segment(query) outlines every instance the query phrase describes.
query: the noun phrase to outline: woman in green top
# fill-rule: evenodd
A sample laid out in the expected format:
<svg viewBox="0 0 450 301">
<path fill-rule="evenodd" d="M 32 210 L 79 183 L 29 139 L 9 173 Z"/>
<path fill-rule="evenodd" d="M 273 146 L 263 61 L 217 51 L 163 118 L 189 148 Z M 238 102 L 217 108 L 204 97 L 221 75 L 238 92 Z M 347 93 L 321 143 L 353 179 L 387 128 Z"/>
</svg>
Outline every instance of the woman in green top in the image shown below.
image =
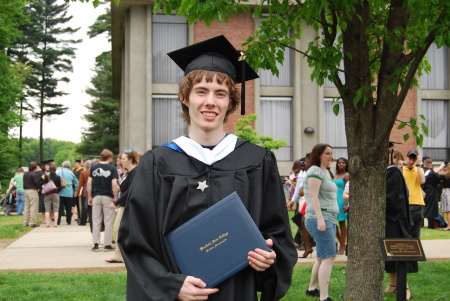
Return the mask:
<svg viewBox="0 0 450 301">
<path fill-rule="evenodd" d="M 320 296 L 319 300 L 333 301 L 328 294 L 328 289 L 333 263 L 336 256 L 336 246 L 335 242 L 337 213 L 339 213 L 339 209 L 337 201 L 337 187 L 331 176 L 330 172 L 327 169 L 332 161 L 332 149 L 330 145 L 326 144 L 316 144 L 313 149 L 310 156 L 310 160 L 307 165 L 307 171 L 304 183 L 304 192 L 307 206 L 306 210 L 305 223 L 306 228 L 314 238 L 316 243 L 317 258 L 313 268 L 309 287 L 306 291 L 306 295 L 316 296 Z"/>
<path fill-rule="evenodd" d="M 25 193 L 24 186 L 23 182 L 24 172 L 23 168 L 18 168 L 18 173 L 14 176 L 13 180 L 15 184 L 16 190 L 16 203 L 17 215 L 22 215 L 23 213 L 24 206 L 25 202 Z"/>
</svg>

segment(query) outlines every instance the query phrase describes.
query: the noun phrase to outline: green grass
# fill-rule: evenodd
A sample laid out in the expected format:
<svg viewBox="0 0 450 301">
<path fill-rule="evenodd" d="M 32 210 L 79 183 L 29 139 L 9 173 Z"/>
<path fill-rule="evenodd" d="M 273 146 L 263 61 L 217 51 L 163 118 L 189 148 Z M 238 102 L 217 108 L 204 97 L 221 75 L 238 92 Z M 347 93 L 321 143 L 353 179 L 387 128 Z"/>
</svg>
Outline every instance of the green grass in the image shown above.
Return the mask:
<svg viewBox="0 0 450 301">
<path fill-rule="evenodd" d="M 55 274 L 40 274 L 8 273 L 0 274 L 0 300 L 4 301 L 29 300 L 39 300 L 72 301 L 79 300 L 100 301 L 105 300 L 109 301 L 116 300 L 125 300 L 126 292 L 125 284 L 126 282 L 126 272 L 119 272 L 117 273 L 85 274 L 73 274 L 69 273 Z"/>
<path fill-rule="evenodd" d="M 45 300 L 49 301 L 80 300 L 89 300 L 96 301 L 106 300 L 110 301 L 117 300 L 125 300 L 126 292 L 126 271 L 116 273 L 90 274 L 74 274 L 68 273 L 54 274 L 0 273 L 0 300 Z M 450 296 L 445 277 L 450 274 L 450 261 L 419 262 L 419 274 L 408 274 L 408 281 L 415 301 L 449 300 Z M 305 296 L 305 291 L 308 286 L 312 265 L 300 265 L 295 267 L 292 284 L 283 301 L 316 300 Z M 330 285 L 330 294 L 334 300 L 344 300 L 346 271 L 344 265 L 334 265 Z M 384 300 L 391 301 L 396 300 L 395 294 L 386 294 Z M 385 288 L 388 283 L 388 279 L 385 275 Z"/>
<path fill-rule="evenodd" d="M 0 238 L 18 238 L 32 230 L 34 228 L 28 227 L 24 227 L 22 226 L 23 220 L 23 216 L 18 216 L 14 215 L 4 216 L 3 212 L 0 212 Z M 40 224 L 40 222 L 37 223 Z"/>
<path fill-rule="evenodd" d="M 444 231 L 440 229 L 434 229 L 422 228 L 421 231 L 420 239 L 423 240 L 431 240 L 446 239 L 450 239 L 450 231 Z"/>
<path fill-rule="evenodd" d="M 413 296 L 413 300 L 417 301 L 450 300 L 450 291 L 447 286 L 446 280 L 446 275 L 449 275 L 450 269 L 450 261 L 434 261 L 430 262 L 419 262 L 419 273 L 408 274 L 408 281 Z M 287 295 L 281 300 L 285 301 L 308 300 L 314 301 L 317 299 L 305 297 L 305 291 L 309 283 L 312 266 L 296 266 L 294 270 L 293 281 Z M 333 300 L 344 300 L 346 277 L 346 270 L 344 265 L 334 265 L 330 283 L 329 293 Z M 395 294 L 385 294 L 384 300 L 391 301 L 397 300 Z M 387 274 L 385 274 L 384 281 L 386 288 L 389 282 Z M 436 279 L 442 277 L 440 281 Z"/>
<path fill-rule="evenodd" d="M 435 240 L 446 239 L 450 239 L 450 231 L 444 231 L 440 229 L 435 229 L 421 228 L 421 235 L 420 239 L 423 240 Z M 298 226 L 294 224 L 291 219 L 293 217 L 294 213 L 293 211 L 289 211 L 289 217 L 292 233 L 294 236 L 297 231 Z"/>
<path fill-rule="evenodd" d="M 40 274 L 22 273 L 0 273 L 0 301 L 15 300 L 47 300 L 52 301 L 77 300 L 100 301 L 125 300 L 126 292 L 126 272 L 89 274 L 81 273 Z M 450 261 L 433 261 L 429 262 L 419 262 L 419 273 L 407 275 L 413 296 L 415 301 L 425 301 L 450 300 L 450 291 L 447 286 L 446 278 L 450 273 Z M 312 265 L 299 265 L 294 268 L 293 282 L 283 301 L 316 300 L 305 296 L 305 290 L 308 286 Z M 0 238 L 17 238 L 33 228 L 22 227 L 23 216 L 4 216 L 0 214 Z M 345 265 L 334 265 L 330 285 L 330 294 L 334 300 L 342 300 L 345 293 L 346 273 Z M 435 230 L 422 228 L 422 239 L 450 239 L 450 231 Z M 389 301 L 397 300 L 395 294 L 386 294 L 384 300 Z M 291 223 L 293 233 L 297 231 L 297 226 Z M 387 275 L 384 276 L 385 287 L 387 287 L 388 281 Z M 292 218 L 293 212 L 288 212 Z"/>
</svg>

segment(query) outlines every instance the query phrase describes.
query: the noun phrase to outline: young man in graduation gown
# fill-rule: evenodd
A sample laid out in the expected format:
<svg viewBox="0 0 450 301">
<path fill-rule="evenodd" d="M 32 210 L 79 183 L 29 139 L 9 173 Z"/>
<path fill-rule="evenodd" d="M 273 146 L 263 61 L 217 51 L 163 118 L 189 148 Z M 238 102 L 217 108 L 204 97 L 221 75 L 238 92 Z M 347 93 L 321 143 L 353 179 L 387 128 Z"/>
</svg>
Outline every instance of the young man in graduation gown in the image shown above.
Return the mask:
<svg viewBox="0 0 450 301">
<path fill-rule="evenodd" d="M 240 96 L 235 84 L 256 78 L 257 75 L 245 61 L 238 61 L 239 54 L 224 36 L 219 36 L 168 54 L 185 72 L 186 76 L 180 84 L 179 95 L 184 119 L 190 126 L 189 134 L 144 154 L 133 181 L 120 229 L 119 243 L 127 269 L 127 300 L 193 300 L 248 301 L 257 300 L 257 291 L 262 291 L 261 300 L 279 300 L 284 296 L 290 286 L 293 268 L 298 256 L 293 243 L 285 202 L 283 189 L 274 155 L 267 150 L 224 132 L 223 125 L 229 115 L 239 106 Z M 207 288 L 201 279 L 180 273 L 167 242 L 165 235 L 235 191 L 238 194 L 272 251 L 268 252 L 260 249 L 249 250 L 248 256 L 249 266 L 213 288 Z"/>
</svg>

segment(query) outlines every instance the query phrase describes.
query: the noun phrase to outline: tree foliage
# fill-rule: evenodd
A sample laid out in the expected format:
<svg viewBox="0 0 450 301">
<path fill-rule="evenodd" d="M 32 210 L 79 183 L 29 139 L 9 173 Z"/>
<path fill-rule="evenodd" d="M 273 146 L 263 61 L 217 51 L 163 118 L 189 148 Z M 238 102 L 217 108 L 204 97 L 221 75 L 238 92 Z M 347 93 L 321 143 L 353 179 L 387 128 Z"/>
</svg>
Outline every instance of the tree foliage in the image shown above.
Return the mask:
<svg viewBox="0 0 450 301">
<path fill-rule="evenodd" d="M 15 46 L 11 52 L 19 61 L 32 67 L 32 72 L 26 79 L 26 89 L 25 98 L 33 110 L 32 117 L 40 120 L 40 145 L 41 160 L 43 160 L 43 138 L 44 140 L 43 122 L 44 118 L 51 119 L 51 116 L 64 114 L 68 108 L 61 104 L 52 102 L 52 99 L 68 94 L 58 89 L 58 82 L 69 82 L 69 79 L 62 74 L 72 71 L 72 60 L 75 55 L 75 49 L 71 46 L 81 41 L 68 38 L 67 37 L 79 30 L 62 26 L 73 18 L 67 15 L 68 4 L 57 4 L 57 0 L 36 0 L 29 3 L 25 8 L 25 14 L 29 19 L 29 23 L 19 27 L 23 33 L 23 37 L 15 41 Z M 35 100 L 37 105 L 32 107 L 30 100 Z"/>
<path fill-rule="evenodd" d="M 236 122 L 235 127 L 236 130 L 235 135 L 254 144 L 258 145 L 264 148 L 268 148 L 270 150 L 275 150 L 287 144 L 284 140 L 275 140 L 271 137 L 261 135 L 255 130 L 251 124 L 257 119 L 257 114 L 249 114 L 248 116 L 241 118 Z"/>
<path fill-rule="evenodd" d="M 112 81 L 111 58 L 111 52 L 105 52 L 96 58 L 95 76 L 91 79 L 92 87 L 85 92 L 94 98 L 87 107 L 90 113 L 83 117 L 90 123 L 87 131 L 82 133 L 82 142 L 78 149 L 79 152 L 88 155 L 99 154 L 105 148 L 109 149 L 114 153 L 119 153 L 119 131 L 120 121 L 119 117 L 120 109 L 120 105 L 118 100 L 112 97 Z"/>
<path fill-rule="evenodd" d="M 94 7 L 98 7 L 101 3 L 110 2 L 106 0 L 91 0 L 93 1 L 87 0 L 65 0 L 66 3 L 72 2 L 76 2 L 78 1 L 82 3 L 87 3 L 92 2 L 92 3 Z M 120 0 L 114 0 L 114 3 L 119 6 Z"/>
<path fill-rule="evenodd" d="M 98 16 L 96 20 L 89 28 L 88 34 L 89 38 L 93 38 L 103 34 L 107 34 L 109 42 L 111 39 L 111 16 L 110 7 L 106 8 L 105 13 Z"/>
<path fill-rule="evenodd" d="M 21 33 L 18 28 L 25 20 L 23 13 L 23 8 L 26 2 L 25 0 L 13 0 L 9 1 L 1 1 L 0 4 L 0 117 L 0 159 L 0 180 L 4 184 L 8 184 L 10 177 L 12 171 L 19 166 L 18 158 L 19 154 L 17 148 L 17 140 L 10 137 L 10 131 L 19 124 L 21 120 L 18 105 L 22 96 L 23 81 L 28 71 L 26 66 L 16 61 L 12 60 L 8 53 L 7 49 L 11 47 L 12 41 L 20 37 Z"/>
<path fill-rule="evenodd" d="M 103 53 L 96 57 L 95 75 L 91 80 L 92 88 L 87 89 L 86 93 L 92 97 L 91 103 L 87 107 L 90 113 L 83 117 L 91 124 L 82 135 L 82 142 L 78 148 L 78 152 L 89 155 L 98 155 L 105 147 L 115 153 L 119 153 L 119 133 L 120 121 L 119 117 L 120 109 L 120 104 L 119 100 L 112 97 L 112 75 L 111 52 L 109 51 Z M 110 9 L 108 8 L 104 14 L 100 15 L 94 23 L 90 27 L 88 34 L 91 39 L 104 33 L 111 37 L 110 20 Z"/>
<path fill-rule="evenodd" d="M 51 158 L 55 160 L 56 166 L 61 166 L 63 161 L 70 161 L 73 165 L 76 159 L 81 159 L 83 156 L 76 151 L 78 144 L 68 141 L 60 141 L 55 139 L 49 138 L 44 138 L 44 161 Z M 21 166 L 27 166 L 30 161 L 40 162 L 40 141 L 34 138 L 29 138 L 25 137 L 23 140 L 23 144 L 24 162 Z"/>
</svg>

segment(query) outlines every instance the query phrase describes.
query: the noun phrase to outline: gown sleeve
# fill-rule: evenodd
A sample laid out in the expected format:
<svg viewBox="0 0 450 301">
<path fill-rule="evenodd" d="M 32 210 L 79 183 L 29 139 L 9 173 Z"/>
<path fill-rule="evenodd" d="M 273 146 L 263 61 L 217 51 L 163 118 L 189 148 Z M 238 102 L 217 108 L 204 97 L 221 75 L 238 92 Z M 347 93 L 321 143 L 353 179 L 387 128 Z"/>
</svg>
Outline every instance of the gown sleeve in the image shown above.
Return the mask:
<svg viewBox="0 0 450 301">
<path fill-rule="evenodd" d="M 256 277 L 262 293 L 261 300 L 279 300 L 285 295 L 291 284 L 293 269 L 298 259 L 298 255 L 293 240 L 286 207 L 283 189 L 275 158 L 271 152 L 267 151 L 265 158 L 264 169 L 264 186 L 261 214 L 261 219 L 259 222 L 259 228 L 265 239 L 272 239 L 273 243 L 273 249 L 276 253 L 276 261 L 269 269 L 263 272 L 256 272 Z"/>
<path fill-rule="evenodd" d="M 395 166 L 387 169 L 386 190 L 386 218 L 394 222 L 398 219 L 402 212 L 402 208 L 404 201 L 409 197 L 405 193 L 402 183 L 403 179 L 402 174 L 395 169 Z"/>
<path fill-rule="evenodd" d="M 136 168 L 136 174 L 129 190 L 129 198 L 124 210 L 119 232 L 118 243 L 127 268 L 127 300 L 175 300 L 185 279 L 186 275 L 172 273 L 168 261 L 161 245 L 162 237 L 158 230 L 158 221 L 164 217 L 158 215 L 158 206 L 154 190 L 158 181 L 154 168 L 154 157 L 152 151 L 145 154 Z"/>
</svg>

